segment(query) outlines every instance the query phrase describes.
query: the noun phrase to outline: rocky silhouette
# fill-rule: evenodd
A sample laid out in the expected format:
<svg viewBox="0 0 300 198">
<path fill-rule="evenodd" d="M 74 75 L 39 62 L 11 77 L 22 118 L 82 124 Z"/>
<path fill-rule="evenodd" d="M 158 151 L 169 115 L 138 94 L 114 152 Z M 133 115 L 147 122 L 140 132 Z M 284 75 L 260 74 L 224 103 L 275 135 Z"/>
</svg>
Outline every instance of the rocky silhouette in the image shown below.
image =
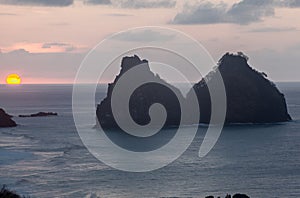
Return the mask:
<svg viewBox="0 0 300 198">
<path fill-rule="evenodd" d="M 21 196 L 19 195 L 15 192 L 9 189 L 8 189 L 4 184 L 0 191 L 0 198 L 25 198 L 25 196 Z M 27 198 L 29 198 L 28 196 Z"/>
<path fill-rule="evenodd" d="M 284 122 L 292 119 L 288 113 L 284 95 L 278 90 L 275 84 L 267 79 L 265 73 L 258 72 L 248 65 L 248 57 L 241 52 L 237 54 L 231 54 L 227 53 L 219 60 L 217 68 L 221 73 L 225 86 L 227 101 L 227 110 L 225 123 L 267 123 Z M 197 95 L 201 112 L 200 123 L 209 123 L 211 114 L 211 103 L 208 88 L 209 83 L 213 83 L 213 81 L 218 80 L 215 76 L 215 72 L 212 71 L 203 79 L 193 87 Z"/>
<path fill-rule="evenodd" d="M 38 112 L 38 113 L 26 115 L 19 115 L 19 117 L 40 117 L 53 116 L 57 116 L 58 114 L 54 112 Z"/>
<path fill-rule="evenodd" d="M 237 54 L 231 54 L 227 53 L 220 59 L 216 68 L 220 71 L 225 85 L 227 101 L 227 110 L 225 123 L 271 123 L 289 121 L 291 118 L 287 111 L 286 102 L 284 96 L 271 81 L 266 78 L 266 74 L 257 71 L 250 67 L 247 62 L 249 58 L 240 52 Z M 168 84 L 157 75 L 153 74 L 150 69 L 147 60 L 141 60 L 137 55 L 130 57 L 124 57 L 122 60 L 120 74 L 115 78 L 114 82 L 109 84 L 106 98 L 97 106 L 97 117 L 100 125 L 104 128 L 119 128 L 112 114 L 111 103 L 112 92 L 116 83 L 125 72 L 134 67 L 140 67 L 144 69 L 139 73 L 139 77 L 144 77 L 150 82 L 153 80 L 160 83 L 147 83 L 136 89 L 130 98 L 129 107 L 130 114 L 135 122 L 141 125 L 144 125 L 150 122 L 149 107 L 154 103 L 160 103 L 167 109 L 167 119 L 164 126 L 177 126 L 180 122 L 180 118 L 181 114 L 178 96 L 182 99 L 183 97 L 178 89 Z M 208 85 L 216 80 L 214 70 L 193 87 L 198 99 L 200 108 L 200 118 L 199 123 L 209 123 L 211 114 L 211 104 L 210 95 L 208 89 Z M 187 93 L 187 102 L 191 93 Z M 117 112 L 122 116 L 123 112 Z M 168 89 L 171 86 L 172 90 Z"/>
<path fill-rule="evenodd" d="M 147 60 L 142 60 L 136 55 L 132 57 L 125 57 L 122 59 L 121 68 L 120 74 L 115 78 L 114 82 L 109 84 L 106 98 L 97 106 L 97 116 L 99 122 L 103 128 L 119 128 L 112 114 L 111 103 L 111 98 L 114 87 L 120 78 L 125 72 L 134 67 L 140 67 L 141 69 L 139 73 L 138 72 L 139 78 L 144 78 L 147 82 L 151 82 L 138 87 L 130 97 L 129 110 L 133 120 L 140 125 L 144 125 L 150 123 L 150 117 L 148 113 L 149 108 L 152 104 L 156 103 L 160 103 L 166 108 L 167 114 L 167 118 L 164 126 L 179 125 L 180 119 L 180 107 L 178 99 L 175 94 L 176 93 L 179 97 L 183 98 L 180 91 L 176 88 L 170 85 L 158 76 L 151 72 Z M 121 116 L 125 112 L 120 111 L 118 112 Z M 172 87 L 171 91 L 167 86 Z M 159 83 L 153 83 L 153 81 L 157 82 Z"/>
<path fill-rule="evenodd" d="M 2 109 L 0 107 L 0 127 L 14 127 L 18 125 L 12 120 L 12 116 L 8 114 Z"/>
<path fill-rule="evenodd" d="M 225 198 L 251 198 L 245 194 L 238 194 L 240 193 L 236 194 L 232 196 L 229 194 L 226 195 Z M 207 196 L 204 198 L 215 198 L 214 196 L 210 195 L 211 196 Z M 221 198 L 219 196 L 217 198 Z"/>
<path fill-rule="evenodd" d="M 234 197 L 232 198 L 251 198 L 245 194 L 236 194 L 232 196 Z"/>
</svg>

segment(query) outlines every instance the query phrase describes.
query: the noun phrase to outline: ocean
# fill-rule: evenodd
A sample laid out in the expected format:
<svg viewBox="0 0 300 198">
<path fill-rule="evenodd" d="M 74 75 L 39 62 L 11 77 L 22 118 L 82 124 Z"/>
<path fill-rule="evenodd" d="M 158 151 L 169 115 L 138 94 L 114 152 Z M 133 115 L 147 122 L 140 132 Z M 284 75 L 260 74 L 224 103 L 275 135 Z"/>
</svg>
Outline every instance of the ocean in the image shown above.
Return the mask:
<svg viewBox="0 0 300 198">
<path fill-rule="evenodd" d="M 206 157 L 199 159 L 198 154 L 199 148 L 203 139 L 203 133 L 199 132 L 186 152 L 176 160 L 167 166 L 154 171 L 142 173 L 123 172 L 112 168 L 97 160 L 83 145 L 76 130 L 72 114 L 72 85 L 42 85 L 0 86 L 0 107 L 4 108 L 10 115 L 29 114 L 44 111 L 58 112 L 59 116 L 53 117 L 13 118 L 19 125 L 14 128 L 0 128 L 0 185 L 5 184 L 10 188 L 21 194 L 40 198 L 69 197 L 203 197 L 210 195 L 225 197 L 226 194 L 244 193 L 255 198 L 291 197 L 300 198 L 300 83 L 276 83 L 280 90 L 285 94 L 289 111 L 294 121 L 285 123 L 252 125 L 234 125 L 225 127 L 217 143 Z M 98 102 L 106 95 L 106 85 L 98 89 L 96 96 Z"/>
</svg>

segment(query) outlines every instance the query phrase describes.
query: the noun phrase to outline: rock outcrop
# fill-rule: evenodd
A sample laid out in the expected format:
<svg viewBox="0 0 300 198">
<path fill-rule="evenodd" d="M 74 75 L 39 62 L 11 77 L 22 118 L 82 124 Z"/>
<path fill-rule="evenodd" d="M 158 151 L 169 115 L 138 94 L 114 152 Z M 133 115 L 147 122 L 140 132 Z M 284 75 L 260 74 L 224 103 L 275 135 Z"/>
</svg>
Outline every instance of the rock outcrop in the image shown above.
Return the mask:
<svg viewBox="0 0 300 198">
<path fill-rule="evenodd" d="M 222 75 L 226 91 L 227 103 L 227 110 L 225 123 L 267 123 L 284 122 L 292 119 L 288 113 L 286 102 L 284 96 L 271 81 L 266 78 L 266 74 L 257 71 L 250 67 L 247 62 L 249 58 L 240 52 L 236 55 L 227 53 L 220 60 L 216 69 L 218 69 Z M 142 72 L 139 73 L 139 78 L 144 77 L 146 81 L 154 81 L 160 83 L 147 83 L 137 88 L 130 98 L 129 107 L 130 115 L 135 122 L 141 125 L 148 124 L 150 120 L 149 111 L 149 107 L 154 103 L 159 103 L 163 105 L 167 112 L 167 118 L 164 126 L 177 126 L 180 122 L 181 113 L 179 101 L 182 99 L 188 102 L 191 93 L 187 93 L 187 100 L 185 100 L 178 89 L 168 84 L 157 75 L 153 74 L 150 69 L 147 60 L 142 60 L 136 55 L 132 57 L 124 57 L 122 60 L 120 74 L 115 78 L 114 82 L 109 84 L 106 98 L 97 106 L 97 117 L 100 125 L 104 128 L 119 128 L 112 113 L 111 104 L 111 98 L 114 87 L 122 75 L 131 68 L 138 67 L 142 67 Z M 200 110 L 200 118 L 199 123 L 209 123 L 211 115 L 211 106 L 210 95 L 208 89 L 208 85 L 216 80 L 214 70 L 198 83 L 193 86 L 194 91 L 195 91 L 199 102 Z M 124 115 L 124 111 L 117 112 L 120 116 Z M 172 87 L 172 90 L 168 88 Z"/>
<path fill-rule="evenodd" d="M 25 198 L 25 196 L 21 196 L 19 195 L 15 192 L 9 189 L 7 189 L 7 188 L 4 184 L 0 191 L 0 198 Z"/>
<path fill-rule="evenodd" d="M 225 85 L 227 101 L 227 110 L 225 123 L 268 123 L 283 122 L 291 120 L 291 118 L 287 111 L 287 107 L 284 95 L 277 89 L 276 85 L 267 79 L 265 73 L 258 72 L 249 66 L 247 62 L 249 58 L 240 52 L 236 55 L 227 53 L 220 59 L 217 68 L 221 74 Z M 194 85 L 194 89 L 197 95 L 201 112 L 200 123 L 209 123 L 211 112 L 211 104 L 210 97 L 207 85 L 218 79 L 214 77 L 215 73 L 212 71 L 203 79 L 198 83 Z"/>
<path fill-rule="evenodd" d="M 57 116 L 58 114 L 54 112 L 38 112 L 38 113 L 27 115 L 19 115 L 19 117 L 40 117 L 53 116 Z"/>
<path fill-rule="evenodd" d="M 164 126 L 169 126 L 173 125 L 175 126 L 179 125 L 180 121 L 180 105 L 178 100 L 176 94 L 180 97 L 183 98 L 180 91 L 176 88 L 170 85 L 163 80 L 157 75 L 151 72 L 147 60 L 142 60 L 136 55 L 132 57 L 125 57 L 122 59 L 121 68 L 120 74 L 115 78 L 114 82 L 109 84 L 106 98 L 97 106 L 97 112 L 96 112 L 100 125 L 104 128 L 118 128 L 117 124 L 112 113 L 111 104 L 111 98 L 114 87 L 122 75 L 127 71 L 134 67 L 140 67 L 141 69 L 138 73 L 139 77 L 150 83 L 145 84 L 137 88 L 131 96 L 129 106 L 129 110 L 133 120 L 137 123 L 141 125 L 145 125 L 150 122 L 149 109 L 150 106 L 155 103 L 159 103 L 163 105 L 167 112 L 167 118 Z M 122 115 L 125 113 L 119 110 L 118 114 Z M 171 91 L 167 86 L 172 87 Z M 175 95 L 172 90 L 176 92 Z M 128 85 L 124 85 L 125 88 Z"/>
<path fill-rule="evenodd" d="M 7 114 L 4 110 L 0 108 L 0 127 L 14 127 L 18 125 L 11 119 L 12 117 L 11 115 Z"/>
<path fill-rule="evenodd" d="M 238 194 L 240 193 L 236 194 L 232 196 L 229 194 L 226 195 L 225 198 L 250 198 L 248 195 L 244 194 Z M 210 195 L 211 196 L 207 196 L 204 198 L 216 198 L 214 196 Z M 218 198 L 220 198 L 219 195 Z"/>
</svg>

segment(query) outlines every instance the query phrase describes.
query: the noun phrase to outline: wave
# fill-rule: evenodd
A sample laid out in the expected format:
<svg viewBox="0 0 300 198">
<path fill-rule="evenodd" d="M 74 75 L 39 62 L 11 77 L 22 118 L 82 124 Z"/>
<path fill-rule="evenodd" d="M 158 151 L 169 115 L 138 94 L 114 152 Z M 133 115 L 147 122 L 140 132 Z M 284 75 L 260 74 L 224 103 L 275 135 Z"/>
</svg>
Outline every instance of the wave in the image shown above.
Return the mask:
<svg viewBox="0 0 300 198">
<path fill-rule="evenodd" d="M 72 150 L 85 149 L 85 148 L 86 147 L 77 145 L 75 146 L 67 146 L 55 148 L 41 149 L 40 149 L 34 152 L 41 153 L 50 153 L 61 152 L 65 153 Z"/>
<path fill-rule="evenodd" d="M 63 157 L 71 151 L 85 149 L 87 148 L 82 145 L 79 145 L 72 144 L 65 146 L 56 148 L 40 149 L 36 151 L 32 152 L 35 154 L 43 157 L 47 159 L 51 159 L 50 162 L 53 159 Z"/>
<path fill-rule="evenodd" d="M 33 182 L 32 182 L 27 179 L 19 179 L 21 180 L 17 180 L 15 183 L 15 185 L 22 185 L 27 184 L 25 185 L 29 184 L 33 184 Z"/>
<path fill-rule="evenodd" d="M 35 138 L 27 134 L 17 134 L 13 132 L 8 132 L 6 131 L 4 132 L 5 131 L 1 132 L 2 134 L 14 137 L 18 137 L 18 138 L 30 140 L 34 140 Z"/>
<path fill-rule="evenodd" d="M 96 193 L 91 193 L 87 194 L 84 198 L 100 198 L 101 196 Z"/>
<path fill-rule="evenodd" d="M 289 104 L 286 106 L 291 107 L 300 107 L 300 104 Z"/>
</svg>

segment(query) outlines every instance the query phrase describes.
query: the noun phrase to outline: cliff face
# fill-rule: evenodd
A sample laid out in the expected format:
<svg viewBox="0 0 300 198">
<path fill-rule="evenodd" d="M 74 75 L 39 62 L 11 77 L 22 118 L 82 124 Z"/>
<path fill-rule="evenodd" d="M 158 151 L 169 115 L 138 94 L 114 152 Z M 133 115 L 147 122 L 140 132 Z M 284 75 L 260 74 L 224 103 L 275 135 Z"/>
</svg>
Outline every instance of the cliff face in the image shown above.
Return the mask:
<svg viewBox="0 0 300 198">
<path fill-rule="evenodd" d="M 218 64 L 218 69 L 222 76 L 226 90 L 227 104 L 226 123 L 268 123 L 289 121 L 291 118 L 287 110 L 286 102 L 284 96 L 277 88 L 274 83 L 270 82 L 266 77 L 266 73 L 261 73 L 255 70 L 248 65 L 248 57 L 241 53 L 237 55 L 226 53 L 220 60 Z M 215 79 L 213 70 L 206 78 L 206 80 L 203 79 L 198 83 L 193 86 L 198 98 L 201 111 L 200 122 L 203 123 L 208 123 L 210 118 L 210 97 L 208 91 L 207 84 L 212 83 Z"/>
<path fill-rule="evenodd" d="M 248 58 L 240 52 L 236 55 L 226 53 L 220 60 L 217 68 L 222 75 L 226 91 L 227 103 L 226 123 L 269 123 L 289 121 L 291 118 L 288 113 L 285 99 L 283 94 L 276 88 L 275 84 L 266 79 L 266 74 L 258 72 L 249 66 L 247 62 Z M 179 101 L 177 95 L 184 100 L 179 90 L 163 81 L 160 77 L 151 73 L 147 60 L 141 60 L 136 56 L 131 57 L 124 57 L 122 61 L 120 74 L 116 77 L 113 83 L 109 84 L 106 98 L 97 106 L 97 117 L 100 125 L 104 128 L 119 128 L 112 114 L 111 103 L 111 96 L 115 85 L 120 78 L 125 72 L 134 67 L 142 67 L 143 69 L 139 77 L 145 77 L 146 82 L 154 80 L 160 83 L 148 83 L 141 86 L 130 96 L 129 110 L 133 120 L 140 125 L 148 124 L 150 120 L 149 113 L 149 107 L 154 103 L 160 103 L 166 108 L 167 114 L 167 118 L 165 126 L 176 126 L 180 124 L 181 113 Z M 200 118 L 199 123 L 209 123 L 211 114 L 211 102 L 207 84 L 212 83 L 217 80 L 214 76 L 214 70 L 193 87 L 198 98 L 200 109 Z M 121 110 L 118 115 L 124 115 Z M 171 90 L 166 86 L 173 87 Z M 190 97 L 190 92 L 186 97 Z M 176 94 L 171 91 L 175 90 Z"/>
<path fill-rule="evenodd" d="M 167 86 L 171 86 L 173 90 L 175 90 L 176 94 L 183 98 L 180 91 L 176 88 L 168 84 L 158 76 L 151 72 L 147 60 L 142 60 L 136 55 L 132 57 L 124 57 L 121 64 L 121 69 L 120 74 L 116 76 L 114 82 L 109 84 L 106 98 L 97 106 L 97 112 L 96 112 L 99 123 L 103 128 L 119 128 L 112 114 L 111 103 L 111 98 L 114 87 L 120 78 L 125 72 L 134 67 L 141 67 L 142 71 L 138 73 L 139 77 L 149 82 L 154 81 L 159 83 L 148 83 L 141 86 L 136 89 L 130 97 L 129 110 L 133 120 L 137 123 L 141 125 L 145 125 L 150 122 L 149 109 L 150 106 L 155 103 L 159 103 L 163 105 L 167 112 L 167 117 L 166 121 L 165 126 L 175 125 L 179 125 L 180 121 L 180 106 L 179 101 L 176 96 Z M 117 113 L 122 115 L 124 114 L 121 110 Z M 122 85 L 125 87 L 128 85 Z"/>
<path fill-rule="evenodd" d="M 8 115 L 4 110 L 0 108 L 0 127 L 14 127 L 18 125 L 10 118 L 13 116 Z"/>
</svg>

